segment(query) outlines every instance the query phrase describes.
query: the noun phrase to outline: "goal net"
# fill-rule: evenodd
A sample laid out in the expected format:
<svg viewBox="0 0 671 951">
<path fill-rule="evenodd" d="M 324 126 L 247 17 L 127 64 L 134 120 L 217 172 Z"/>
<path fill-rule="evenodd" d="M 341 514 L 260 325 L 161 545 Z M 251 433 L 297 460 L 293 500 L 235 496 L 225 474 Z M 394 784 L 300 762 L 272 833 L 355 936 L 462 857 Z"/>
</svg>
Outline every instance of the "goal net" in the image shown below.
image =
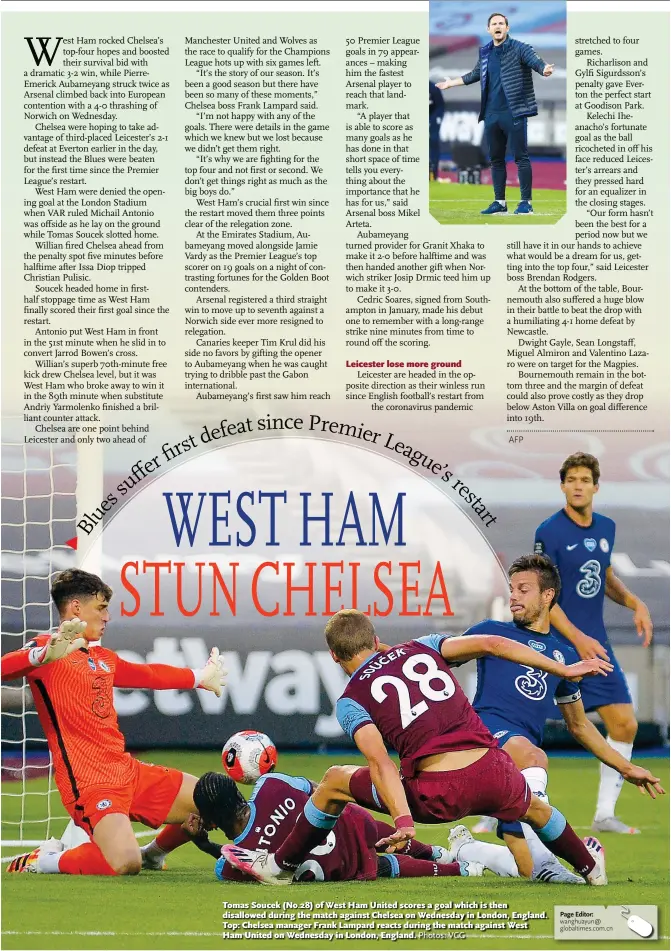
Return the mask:
<svg viewBox="0 0 671 951">
<path fill-rule="evenodd" d="M 36 634 L 46 632 L 57 623 L 50 597 L 50 585 L 54 573 L 79 564 L 83 553 L 75 551 L 66 543 L 76 535 L 77 511 L 84 511 L 83 493 L 99 497 L 103 469 L 97 456 L 87 461 L 93 465 L 82 467 L 82 451 L 73 444 L 50 447 L 24 443 L 22 424 L 10 420 L 5 424 L 2 448 L 2 654 L 19 648 Z M 3 685 L 1 713 L 2 735 L 2 841 L 3 861 L 14 850 L 39 844 L 52 835 L 60 836 L 69 820 L 53 781 L 50 755 L 27 685 L 24 681 Z M 77 479 L 77 472 L 87 471 L 87 480 Z"/>
</svg>

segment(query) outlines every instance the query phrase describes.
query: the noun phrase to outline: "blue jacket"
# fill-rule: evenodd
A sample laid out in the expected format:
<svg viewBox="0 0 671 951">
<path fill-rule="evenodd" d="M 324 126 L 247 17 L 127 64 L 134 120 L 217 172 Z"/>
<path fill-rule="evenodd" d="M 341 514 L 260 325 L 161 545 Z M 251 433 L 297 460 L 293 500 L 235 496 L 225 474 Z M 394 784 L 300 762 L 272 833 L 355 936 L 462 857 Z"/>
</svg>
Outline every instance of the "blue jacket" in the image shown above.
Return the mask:
<svg viewBox="0 0 671 951">
<path fill-rule="evenodd" d="M 502 45 L 501 54 L 501 82 L 509 108 L 515 118 L 538 115 L 538 111 L 534 92 L 533 79 L 531 73 L 532 69 L 542 75 L 546 64 L 529 45 L 508 37 Z M 480 81 L 481 89 L 481 104 L 479 121 L 483 120 L 485 111 L 489 54 L 493 48 L 493 41 L 480 48 L 478 62 L 472 71 L 462 76 L 463 84 L 468 85 Z"/>
</svg>

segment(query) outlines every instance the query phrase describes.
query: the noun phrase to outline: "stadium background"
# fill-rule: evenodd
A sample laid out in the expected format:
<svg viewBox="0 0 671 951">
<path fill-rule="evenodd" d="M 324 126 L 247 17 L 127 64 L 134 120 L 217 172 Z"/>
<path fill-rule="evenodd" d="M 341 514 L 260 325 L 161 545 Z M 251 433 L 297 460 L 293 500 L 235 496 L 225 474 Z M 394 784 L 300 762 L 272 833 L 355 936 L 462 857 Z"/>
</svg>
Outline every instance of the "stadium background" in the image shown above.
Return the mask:
<svg viewBox="0 0 671 951">
<path fill-rule="evenodd" d="M 509 18 L 511 36 L 532 46 L 545 61 L 556 65 L 552 77 L 534 82 L 539 113 L 528 125 L 528 139 L 534 174 L 534 189 L 566 190 L 566 4 L 560 0 L 509 0 L 496 4 L 474 0 L 467 3 L 456 0 L 434 0 L 430 5 L 429 41 L 430 45 L 429 80 L 433 83 L 463 75 L 473 69 L 477 61 L 479 48 L 491 39 L 486 30 L 487 21 L 492 12 L 499 12 Z M 440 127 L 440 181 L 460 182 L 459 171 L 477 164 L 477 152 L 484 163 L 488 159 L 483 123 L 477 122 L 480 103 L 480 85 L 453 87 L 443 93 L 444 113 Z M 518 186 L 516 163 L 508 160 L 508 185 Z M 489 168 L 483 168 L 480 179 L 481 184 L 492 184 Z"/>
<path fill-rule="evenodd" d="M 120 618 L 114 612 L 105 642 L 130 660 L 162 662 L 194 667 L 203 664 L 210 646 L 218 644 L 227 654 L 230 687 L 221 700 L 204 693 L 117 691 L 116 701 L 121 727 L 132 750 L 154 747 L 220 748 L 227 736 L 239 729 L 253 728 L 266 730 L 281 747 L 312 749 L 348 747 L 332 711 L 345 677 L 331 660 L 323 642 L 321 617 L 305 619 L 299 629 L 292 618 L 271 618 L 272 624 L 261 625 L 251 612 L 227 623 L 202 613 L 196 620 L 169 615 L 163 617 Z M 629 611 L 607 603 L 608 630 L 631 687 L 641 726 L 639 745 L 666 744 L 668 732 L 669 579 L 666 447 L 654 444 L 631 456 L 590 436 L 584 448 L 601 456 L 605 475 L 598 510 L 616 519 L 618 530 L 613 565 L 618 575 L 649 604 L 655 626 L 655 644 L 646 652 L 638 646 Z M 50 452 L 9 446 L 4 456 L 2 623 L 3 653 L 22 644 L 24 631 L 43 631 L 53 622 L 48 595 L 49 573 L 75 564 L 75 553 L 63 543 L 75 534 L 75 451 L 64 447 Z M 504 528 L 494 543 L 502 565 L 532 547 L 534 527 L 562 504 L 556 474 L 559 459 L 574 447 L 568 438 L 552 452 L 531 454 L 515 449 L 514 462 L 508 461 L 494 431 L 480 430 L 471 434 L 470 444 L 452 447 L 465 460 L 457 471 L 480 491 Z M 455 615 L 444 629 L 457 633 L 486 616 L 504 616 L 506 593 L 502 575 L 473 586 L 472 573 L 457 566 L 450 570 L 449 589 Z M 23 691 L 3 687 L 3 777 L 19 777 L 22 752 L 45 751 L 36 717 L 30 710 L 22 719 Z M 380 621 L 379 632 L 392 643 L 436 629 L 435 618 Z M 137 449 L 116 451 L 106 462 L 105 493 L 113 488 L 137 459 Z M 458 672 L 467 691 L 474 691 L 474 664 Z M 567 736 L 560 728 L 549 730 L 550 743 L 565 744 Z M 433 525 L 437 516 L 428 495 L 423 516 Z M 274 466 L 272 452 L 261 465 Z M 113 581 L 114 572 L 101 572 Z"/>
</svg>

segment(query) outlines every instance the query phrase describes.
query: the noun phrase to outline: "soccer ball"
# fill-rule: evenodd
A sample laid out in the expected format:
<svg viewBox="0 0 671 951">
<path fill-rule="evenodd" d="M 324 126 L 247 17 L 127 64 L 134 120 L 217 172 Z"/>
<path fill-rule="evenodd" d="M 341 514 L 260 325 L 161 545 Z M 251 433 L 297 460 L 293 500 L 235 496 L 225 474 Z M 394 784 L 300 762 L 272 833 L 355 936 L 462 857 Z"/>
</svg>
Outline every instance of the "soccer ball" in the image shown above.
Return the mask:
<svg viewBox="0 0 671 951">
<path fill-rule="evenodd" d="M 222 751 L 222 763 L 227 774 L 236 782 L 252 786 L 261 776 L 274 770 L 277 763 L 277 750 L 270 738 L 266 734 L 251 730 L 245 730 L 237 733 L 230 737 Z"/>
</svg>

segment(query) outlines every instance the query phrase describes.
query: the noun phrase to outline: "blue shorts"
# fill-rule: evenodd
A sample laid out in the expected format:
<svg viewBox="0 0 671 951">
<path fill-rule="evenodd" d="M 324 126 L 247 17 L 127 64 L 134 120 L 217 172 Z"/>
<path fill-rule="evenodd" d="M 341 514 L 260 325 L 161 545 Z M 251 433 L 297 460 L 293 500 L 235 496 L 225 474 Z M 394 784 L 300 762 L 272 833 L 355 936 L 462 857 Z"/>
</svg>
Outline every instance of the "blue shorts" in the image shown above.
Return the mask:
<svg viewBox="0 0 671 951">
<path fill-rule="evenodd" d="M 541 744 L 537 737 L 532 736 L 530 731 L 514 724 L 502 717 L 486 713 L 477 713 L 497 741 L 499 748 L 503 747 L 507 741 L 516 736 L 523 736 L 539 748 Z M 498 821 L 496 833 L 501 840 L 505 831 L 517 836 L 523 836 L 521 824 L 517 821 Z"/>
<path fill-rule="evenodd" d="M 476 710 L 485 725 L 489 730 L 497 741 L 499 748 L 502 748 L 508 740 L 515 736 L 522 736 L 526 738 L 534 745 L 540 747 L 542 743 L 542 736 L 535 736 L 527 729 L 513 723 L 504 717 L 491 714 L 486 712 L 482 713 Z"/>
<path fill-rule="evenodd" d="M 605 677 L 600 675 L 582 678 L 579 685 L 585 711 L 590 712 L 600 707 L 615 704 L 632 704 L 632 698 L 623 672 L 613 653 L 612 646 L 606 641 L 605 646 L 608 650 L 609 656 L 615 668 Z"/>
</svg>

